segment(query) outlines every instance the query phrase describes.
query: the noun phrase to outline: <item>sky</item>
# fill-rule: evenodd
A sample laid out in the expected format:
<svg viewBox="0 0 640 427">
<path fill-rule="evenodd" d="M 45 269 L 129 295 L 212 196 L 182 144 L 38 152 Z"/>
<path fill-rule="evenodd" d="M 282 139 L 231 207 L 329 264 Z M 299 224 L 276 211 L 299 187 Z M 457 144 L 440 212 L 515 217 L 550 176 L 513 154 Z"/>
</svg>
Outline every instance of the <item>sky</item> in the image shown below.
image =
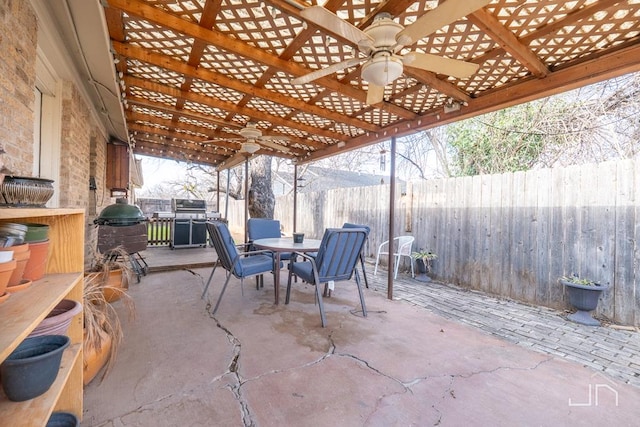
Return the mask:
<svg viewBox="0 0 640 427">
<path fill-rule="evenodd" d="M 179 162 L 172 160 L 168 160 L 152 157 L 138 155 L 136 157 L 142 160 L 142 170 L 144 182 L 144 188 L 150 188 L 162 183 L 167 182 L 175 181 L 184 176 L 186 167 L 186 163 Z"/>
</svg>

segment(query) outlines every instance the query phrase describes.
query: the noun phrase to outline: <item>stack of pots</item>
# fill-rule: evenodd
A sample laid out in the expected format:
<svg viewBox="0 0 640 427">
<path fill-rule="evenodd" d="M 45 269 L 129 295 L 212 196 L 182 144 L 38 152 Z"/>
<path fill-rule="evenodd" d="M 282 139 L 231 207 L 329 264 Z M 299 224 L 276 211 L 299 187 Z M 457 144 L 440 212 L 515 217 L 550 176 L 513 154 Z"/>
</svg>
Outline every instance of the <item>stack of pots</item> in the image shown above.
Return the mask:
<svg viewBox="0 0 640 427">
<path fill-rule="evenodd" d="M 48 236 L 49 230 L 49 226 L 45 224 L 28 223 L 24 225 L 28 228 L 25 237 L 25 242 L 29 244 L 30 255 L 23 274 L 23 279 L 34 281 L 41 279 L 43 277 L 46 270 L 49 248 L 49 241 Z"/>
<path fill-rule="evenodd" d="M 9 223 L 0 224 L 0 303 L 6 301 L 10 295 L 8 288 L 10 284 L 13 284 L 12 278 L 18 266 L 15 256 L 17 252 L 21 252 L 19 246 L 23 244 L 26 231 L 26 226 L 21 224 Z"/>
<path fill-rule="evenodd" d="M 30 286 L 33 281 L 41 279 L 46 271 L 49 244 L 48 235 L 49 226 L 45 224 L 34 224 L 2 223 L 0 227 L 0 303 L 12 293 L 20 291 Z"/>
</svg>

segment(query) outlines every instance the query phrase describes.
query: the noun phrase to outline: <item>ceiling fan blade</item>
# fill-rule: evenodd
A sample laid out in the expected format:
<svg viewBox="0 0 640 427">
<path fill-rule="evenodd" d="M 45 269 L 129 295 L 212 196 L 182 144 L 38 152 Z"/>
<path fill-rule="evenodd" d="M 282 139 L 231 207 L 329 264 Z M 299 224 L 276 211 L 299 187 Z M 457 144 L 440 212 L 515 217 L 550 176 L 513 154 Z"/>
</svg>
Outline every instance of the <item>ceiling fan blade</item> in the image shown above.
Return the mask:
<svg viewBox="0 0 640 427">
<path fill-rule="evenodd" d="M 492 0 L 448 0 L 435 8 L 427 12 L 410 25 L 396 35 L 396 39 L 399 44 L 405 46 L 409 46 L 426 36 L 433 33 L 443 27 L 454 22 L 463 17 L 489 4 Z"/>
<path fill-rule="evenodd" d="M 348 40 L 355 44 L 359 44 L 364 40 L 368 39 L 374 42 L 372 38 L 361 30 L 348 22 L 338 17 L 337 15 L 321 6 L 312 6 L 302 10 L 300 13 L 303 18 L 327 30 L 332 33 Z"/>
<path fill-rule="evenodd" d="M 366 59 L 355 58 L 351 58 L 353 59 L 346 60 L 312 72 L 296 78 L 290 81 L 292 84 L 297 85 L 308 83 L 317 79 L 334 73 L 353 66 L 359 65 L 359 64 Z"/>
<path fill-rule="evenodd" d="M 374 105 L 379 103 L 383 101 L 384 97 L 384 93 L 385 87 L 376 85 L 369 83 L 367 94 L 366 105 Z"/>
<path fill-rule="evenodd" d="M 290 152 L 290 150 L 288 147 L 278 144 L 275 143 L 268 140 L 263 137 L 258 142 L 259 144 L 269 148 L 271 148 L 277 151 L 286 152 Z"/>
<path fill-rule="evenodd" d="M 259 139 L 262 141 L 266 140 L 269 141 L 277 140 L 284 141 L 289 141 L 290 139 L 289 137 L 282 135 L 264 135 Z"/>
<path fill-rule="evenodd" d="M 404 55 L 403 60 L 404 65 L 429 71 L 441 74 L 449 75 L 460 79 L 467 78 L 475 73 L 480 66 L 477 64 L 453 59 L 430 54 L 415 52 Z"/>
<path fill-rule="evenodd" d="M 231 141 L 237 141 L 244 140 L 244 138 L 240 137 L 234 137 L 230 138 L 225 136 L 226 137 L 221 137 L 219 138 L 201 141 L 199 143 L 203 145 L 206 145 L 218 142 Z"/>
</svg>

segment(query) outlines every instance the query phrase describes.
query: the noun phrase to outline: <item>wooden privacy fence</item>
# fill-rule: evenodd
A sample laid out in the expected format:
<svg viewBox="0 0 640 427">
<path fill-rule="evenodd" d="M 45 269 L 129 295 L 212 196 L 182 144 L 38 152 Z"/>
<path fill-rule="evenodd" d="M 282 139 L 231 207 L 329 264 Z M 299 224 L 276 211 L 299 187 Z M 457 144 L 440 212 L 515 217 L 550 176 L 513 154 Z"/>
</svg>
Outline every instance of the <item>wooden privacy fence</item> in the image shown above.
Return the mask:
<svg viewBox="0 0 640 427">
<path fill-rule="evenodd" d="M 573 274 L 594 279 L 611 287 L 603 295 L 597 314 L 623 324 L 640 326 L 640 273 L 640 251 L 636 243 L 640 233 L 640 161 L 627 160 L 615 162 L 502 174 L 411 182 L 396 203 L 395 235 L 413 235 L 416 239 L 414 250 L 422 248 L 434 251 L 439 256 L 433 265 L 433 275 L 439 280 L 534 304 L 557 308 L 567 308 L 564 290 L 557 280 L 560 276 Z M 298 194 L 298 230 L 318 238 L 327 227 L 339 227 L 345 222 L 368 224 L 372 229 L 366 252 L 367 257 L 375 257 L 378 245 L 387 239 L 389 185 L 341 189 L 309 194 Z M 292 229 L 293 196 L 277 198 L 275 215 L 289 233 Z M 242 202 L 237 202 L 239 209 L 230 209 L 230 223 L 243 224 Z"/>
</svg>

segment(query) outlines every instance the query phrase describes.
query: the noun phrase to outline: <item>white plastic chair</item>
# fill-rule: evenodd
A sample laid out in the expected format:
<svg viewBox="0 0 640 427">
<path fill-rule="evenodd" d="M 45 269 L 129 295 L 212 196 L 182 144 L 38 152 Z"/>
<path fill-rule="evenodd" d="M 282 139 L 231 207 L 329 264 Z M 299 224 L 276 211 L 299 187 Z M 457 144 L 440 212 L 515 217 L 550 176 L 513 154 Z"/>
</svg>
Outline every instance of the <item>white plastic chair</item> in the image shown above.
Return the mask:
<svg viewBox="0 0 640 427">
<path fill-rule="evenodd" d="M 413 260 L 412 256 L 412 246 L 415 239 L 413 236 L 401 236 L 394 238 L 394 249 L 397 251 L 393 253 L 395 262 L 394 279 L 398 277 L 397 276 L 400 260 L 402 256 L 409 257 L 410 261 L 412 277 L 415 277 Z M 389 255 L 389 241 L 385 241 L 379 246 L 377 254 L 374 272 L 374 276 L 377 275 L 377 271 L 380 255 Z"/>
</svg>

